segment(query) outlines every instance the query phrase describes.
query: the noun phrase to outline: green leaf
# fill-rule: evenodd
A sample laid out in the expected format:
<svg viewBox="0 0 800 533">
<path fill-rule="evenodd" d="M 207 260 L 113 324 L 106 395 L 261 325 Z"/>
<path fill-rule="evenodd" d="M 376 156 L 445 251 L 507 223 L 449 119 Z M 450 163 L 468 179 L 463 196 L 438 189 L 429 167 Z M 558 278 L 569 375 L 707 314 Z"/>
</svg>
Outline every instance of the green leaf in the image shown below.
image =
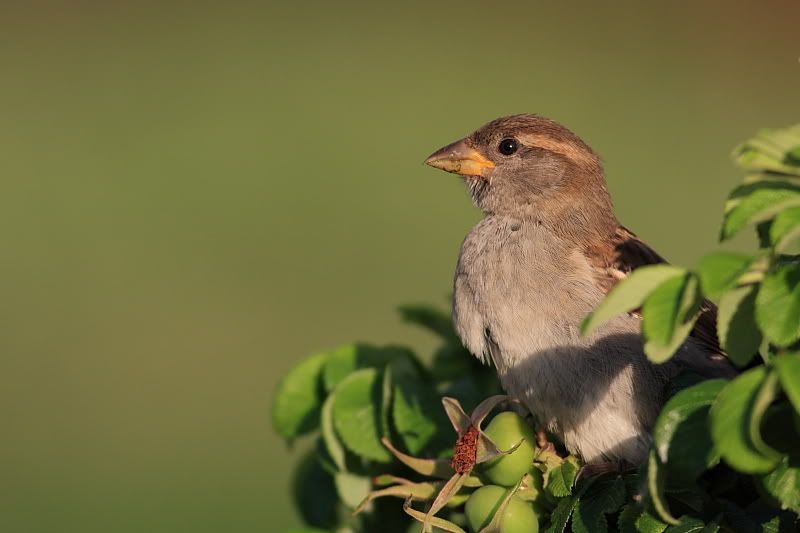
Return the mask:
<svg viewBox="0 0 800 533">
<path fill-rule="evenodd" d="M 647 356 L 652 362 L 661 363 L 669 359 L 682 344 L 693 328 L 702 299 L 698 289 L 697 278 L 690 274 L 667 280 L 650 294 L 643 304 L 643 333 L 645 340 L 644 350 Z M 676 284 L 675 279 L 684 281 Z M 651 336 L 649 332 L 655 332 L 655 336 Z"/>
<path fill-rule="evenodd" d="M 637 517 L 635 524 L 636 531 L 640 533 L 662 533 L 669 525 L 663 522 L 646 510 Z"/>
<path fill-rule="evenodd" d="M 620 509 L 625 502 L 626 492 L 624 483 L 620 477 L 615 479 L 597 482 L 580 498 L 573 512 L 572 529 L 573 533 L 600 533 L 608 531 L 607 521 L 605 515 L 613 513 Z"/>
<path fill-rule="evenodd" d="M 764 378 L 754 398 L 749 421 L 749 436 L 753 447 L 759 451 L 764 457 L 772 457 L 776 461 L 780 459 L 782 455 L 764 441 L 761 432 L 761 426 L 765 413 L 776 397 L 779 390 L 778 376 L 772 369 L 768 369 Z"/>
<path fill-rule="evenodd" d="M 711 430 L 714 443 L 717 449 L 726 462 L 739 471 L 747 473 L 762 473 L 770 471 L 777 463 L 776 458 L 766 456 L 755 446 L 751 438 L 750 426 L 754 404 L 759 390 L 766 377 L 765 367 L 756 367 L 742 374 L 725 386 L 711 407 Z"/>
<path fill-rule="evenodd" d="M 726 240 L 732 237 L 747 225 L 771 219 L 780 211 L 789 207 L 800 205 L 800 184 L 784 179 L 765 179 L 742 185 L 733 191 L 726 205 L 726 211 L 721 232 L 721 240 Z"/>
<path fill-rule="evenodd" d="M 630 503 L 624 506 L 617 519 L 617 528 L 620 533 L 662 533 L 667 527 L 667 525 L 651 515 L 640 505 Z"/>
<path fill-rule="evenodd" d="M 800 513 L 800 467 L 790 464 L 788 457 L 784 457 L 774 470 L 762 477 L 762 483 L 767 492 L 777 499 L 781 504 L 781 508 L 791 510 L 796 513 Z"/>
<path fill-rule="evenodd" d="M 395 375 L 406 373 L 416 375 L 416 359 L 413 352 L 408 348 L 397 346 L 378 347 L 367 344 L 354 344 L 341 346 L 332 352 L 324 367 L 323 374 L 323 380 L 327 391 L 333 390 L 339 382 L 357 369 L 370 368 L 382 368 L 388 364 L 392 364 Z"/>
<path fill-rule="evenodd" d="M 719 304 L 717 322 L 717 329 L 721 345 L 726 351 L 729 357 L 737 366 L 742 367 L 746 365 L 758 351 L 763 339 L 761 332 L 756 323 L 755 312 L 756 297 L 758 289 L 758 285 L 748 285 L 730 290 L 722 295 Z"/>
<path fill-rule="evenodd" d="M 394 400 L 392 410 L 394 425 L 407 450 L 412 454 L 417 454 L 426 449 L 430 451 L 436 451 L 448 444 L 448 436 L 453 435 L 449 430 L 449 423 L 442 410 L 440 397 L 428 384 L 422 381 L 405 378 L 397 381 L 394 388 Z"/>
<path fill-rule="evenodd" d="M 545 531 L 545 533 L 564 533 L 571 516 L 581 497 L 593 484 L 598 479 L 595 477 L 586 480 L 578 489 L 574 495 L 562 498 L 558 503 L 556 507 L 550 515 L 550 525 Z"/>
<path fill-rule="evenodd" d="M 786 152 L 785 163 L 791 165 L 796 166 L 800 166 L 800 145 L 790 149 Z"/>
<path fill-rule="evenodd" d="M 800 353 L 789 353 L 779 355 L 772 360 L 780 381 L 783 390 L 797 413 L 800 413 Z"/>
<path fill-rule="evenodd" d="M 319 423 L 319 415 L 324 395 L 320 379 L 322 367 L 328 358 L 328 353 L 320 353 L 306 359 L 296 366 L 286 375 L 282 378 L 277 387 L 272 410 L 272 421 L 274 430 L 283 438 L 289 440 L 316 429 Z"/>
<path fill-rule="evenodd" d="M 746 169 L 776 172 L 796 175 L 800 176 L 800 169 L 796 168 L 798 164 L 798 155 L 800 140 L 800 126 L 796 125 L 785 128 L 775 129 L 763 129 L 754 137 L 738 146 L 734 152 L 734 158 L 739 165 Z"/>
<path fill-rule="evenodd" d="M 675 525 L 680 522 L 671 514 L 664 492 L 666 482 L 664 465 L 661 463 L 655 450 L 652 447 L 648 455 L 647 468 L 647 488 L 650 501 L 659 519 L 671 525 Z"/>
<path fill-rule="evenodd" d="M 607 321 L 618 315 L 640 307 L 649 293 L 666 280 L 685 274 L 685 269 L 665 264 L 660 264 L 641 267 L 633 271 L 629 276 L 618 283 L 592 313 L 585 318 L 581 325 L 581 331 L 584 336 L 588 336 Z"/>
<path fill-rule="evenodd" d="M 332 477 L 322 468 L 313 451 L 303 457 L 297 466 L 292 479 L 292 494 L 295 505 L 304 522 L 309 525 L 321 528 L 333 528 L 338 520 L 336 511 L 338 498 Z"/>
<path fill-rule="evenodd" d="M 791 207 L 780 212 L 775 218 L 770 228 L 770 242 L 776 249 L 776 251 L 781 252 L 786 250 L 792 242 L 800 238 L 800 207 Z"/>
<path fill-rule="evenodd" d="M 336 387 L 333 405 L 333 415 L 335 428 L 345 446 L 358 455 L 380 462 L 389 462 L 392 457 L 380 441 L 383 431 L 381 416 L 382 392 L 382 382 L 380 373 L 372 367 L 353 372 Z"/>
<path fill-rule="evenodd" d="M 323 405 L 321 415 L 321 436 L 327 451 L 336 467 L 340 471 L 346 471 L 345 452 L 335 432 L 333 422 L 333 405 L 335 393 L 328 396 Z"/>
<path fill-rule="evenodd" d="M 671 398 L 663 407 L 656 421 L 654 429 L 654 446 L 660 460 L 668 471 L 671 479 L 676 479 L 690 483 L 701 473 L 718 462 L 719 456 L 714 448 L 708 426 L 708 415 L 710 407 L 728 381 L 721 379 L 704 381 L 681 391 Z"/>
<path fill-rule="evenodd" d="M 549 470 L 547 474 L 546 491 L 556 498 L 560 498 L 572 494 L 573 486 L 578 472 L 578 468 L 574 461 L 568 459 L 555 468 Z"/>
<path fill-rule="evenodd" d="M 671 339 L 679 319 L 678 316 L 683 298 L 683 294 L 689 279 L 688 273 L 682 276 L 678 276 L 665 280 L 649 294 L 642 307 L 643 320 L 642 330 L 646 339 L 661 345 L 667 344 Z"/>
<path fill-rule="evenodd" d="M 756 321 L 768 340 L 778 346 L 788 346 L 797 340 L 800 336 L 800 264 L 794 262 L 777 265 L 775 269 L 766 274 L 756 298 Z"/>
<path fill-rule="evenodd" d="M 359 505 L 368 495 L 371 489 L 370 479 L 365 477 L 346 472 L 339 472 L 334 477 L 334 482 L 341 501 L 351 510 L 356 509 Z"/>
<path fill-rule="evenodd" d="M 447 340 L 453 340 L 457 339 L 450 314 L 446 313 L 435 307 L 426 305 L 403 305 L 398 308 L 403 321 L 420 326 Z"/>
<path fill-rule="evenodd" d="M 671 526 L 666 530 L 666 533 L 698 533 L 706 531 L 706 524 L 702 521 L 693 517 L 684 516 L 681 519 L 679 524 Z"/>
<path fill-rule="evenodd" d="M 662 363 L 668 360 L 680 347 L 693 329 L 696 318 L 695 316 L 688 321 L 676 327 L 671 340 L 668 345 L 662 345 L 649 340 L 645 344 L 644 349 L 648 359 L 656 363 Z"/>
<path fill-rule="evenodd" d="M 711 298 L 717 298 L 725 291 L 735 286 L 740 277 L 748 270 L 754 258 L 750 255 L 732 252 L 720 251 L 702 257 L 698 263 L 697 270 L 703 293 Z"/>
</svg>

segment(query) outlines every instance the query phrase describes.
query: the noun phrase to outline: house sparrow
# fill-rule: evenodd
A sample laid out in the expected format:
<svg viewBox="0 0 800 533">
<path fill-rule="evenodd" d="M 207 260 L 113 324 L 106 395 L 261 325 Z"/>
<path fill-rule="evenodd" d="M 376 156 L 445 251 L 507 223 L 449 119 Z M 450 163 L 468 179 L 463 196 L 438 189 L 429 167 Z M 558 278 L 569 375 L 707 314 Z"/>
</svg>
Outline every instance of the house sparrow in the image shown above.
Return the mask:
<svg viewBox="0 0 800 533">
<path fill-rule="evenodd" d="M 635 312 L 612 319 L 589 338 L 582 338 L 579 325 L 615 284 L 639 266 L 666 261 L 616 220 L 600 160 L 587 144 L 561 124 L 537 115 L 524 114 L 500 118 L 432 154 L 424 163 L 463 176 L 473 201 L 486 215 L 467 235 L 461 247 L 454 280 L 453 324 L 467 350 L 485 362 L 490 358 L 507 393 L 524 403 L 541 426 L 558 436 L 569 451 L 580 455 L 587 464 L 638 465 L 645 460 L 651 441 L 650 431 L 664 401 L 668 382 L 685 368 L 707 378 L 734 375 L 735 371 L 720 348 L 715 332 L 716 308 L 707 301 L 693 331 L 672 359 L 662 365 L 649 362 L 644 353 L 640 332 L 641 318 Z"/>
</svg>

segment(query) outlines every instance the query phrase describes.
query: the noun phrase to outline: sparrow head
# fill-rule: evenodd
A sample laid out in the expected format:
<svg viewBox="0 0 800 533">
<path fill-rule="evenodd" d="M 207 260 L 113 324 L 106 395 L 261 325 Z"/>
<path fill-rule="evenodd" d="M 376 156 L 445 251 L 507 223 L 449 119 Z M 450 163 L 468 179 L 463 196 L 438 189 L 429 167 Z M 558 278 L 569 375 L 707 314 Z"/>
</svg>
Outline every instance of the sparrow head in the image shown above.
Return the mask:
<svg viewBox="0 0 800 533">
<path fill-rule="evenodd" d="M 425 160 L 425 164 L 463 176 L 476 205 L 486 213 L 511 214 L 542 214 L 558 206 L 579 208 L 575 200 L 590 199 L 593 204 L 602 203 L 600 207 L 610 209 L 602 168 L 598 157 L 587 144 L 565 127 L 554 121 L 534 114 L 523 114 L 499 118 L 483 126 L 468 136 L 436 151 Z"/>
</svg>

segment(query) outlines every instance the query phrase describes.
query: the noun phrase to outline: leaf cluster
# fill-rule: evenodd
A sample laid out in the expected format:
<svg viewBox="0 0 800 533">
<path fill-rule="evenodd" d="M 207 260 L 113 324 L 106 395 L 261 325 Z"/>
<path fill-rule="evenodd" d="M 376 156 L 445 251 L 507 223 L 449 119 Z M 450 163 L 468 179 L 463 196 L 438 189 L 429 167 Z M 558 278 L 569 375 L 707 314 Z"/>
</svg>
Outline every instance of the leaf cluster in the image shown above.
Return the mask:
<svg viewBox="0 0 800 533">
<path fill-rule="evenodd" d="M 646 463 L 636 473 L 584 475 L 578 458 L 539 448 L 531 470 L 507 494 L 482 531 L 502 531 L 502 512 L 514 497 L 534 503 L 541 529 L 551 533 L 654 532 L 785 532 L 798 530 L 800 507 L 800 257 L 795 255 L 800 237 L 800 125 L 761 132 L 735 149 L 734 159 L 747 175 L 726 201 L 719 239 L 724 243 L 751 226 L 759 244 L 750 254 L 723 250 L 704 255 L 693 269 L 664 264 L 641 267 L 622 280 L 583 323 L 583 334 L 590 335 L 620 313 L 636 313 L 642 316 L 642 339 L 647 358 L 658 364 L 669 360 L 683 347 L 701 320 L 711 317 L 722 350 L 737 372 L 732 379 L 705 380 L 689 374 L 679 377 L 653 428 L 653 445 Z M 465 527 L 464 501 L 487 481 L 479 470 L 456 474 L 448 462 L 457 439 L 447 418 L 457 403 L 470 410 L 500 389 L 493 371 L 479 365 L 461 346 L 446 314 L 427 306 L 401 307 L 402 319 L 431 330 L 442 343 L 427 365 L 409 347 L 351 344 L 310 356 L 283 378 L 275 395 L 273 428 L 289 442 L 307 434 L 315 446 L 298 464 L 293 487 L 295 499 L 306 524 L 327 531 L 420 531 L 418 522 L 439 530 L 459 532 Z M 466 425 L 453 423 L 461 436 L 470 419 L 463 415 Z M 404 506 L 384 496 L 403 498 Z"/>
</svg>

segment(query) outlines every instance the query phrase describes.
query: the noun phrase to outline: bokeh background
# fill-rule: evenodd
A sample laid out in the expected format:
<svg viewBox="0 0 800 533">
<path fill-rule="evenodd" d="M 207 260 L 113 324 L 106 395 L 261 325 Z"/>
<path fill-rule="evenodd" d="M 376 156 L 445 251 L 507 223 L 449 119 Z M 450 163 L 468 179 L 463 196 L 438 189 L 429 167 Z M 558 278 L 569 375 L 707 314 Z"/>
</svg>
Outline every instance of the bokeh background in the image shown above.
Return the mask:
<svg viewBox="0 0 800 533">
<path fill-rule="evenodd" d="M 501 114 L 534 111 L 559 119 L 602 153 L 619 217 L 674 262 L 691 265 L 703 251 L 714 248 L 724 196 L 740 176 L 727 157 L 733 145 L 763 126 L 781 126 L 800 120 L 800 1 L 684 2 L 347 2 L 255 3 L 34 2 L 0 6 L 0 233 L 0 530 L 11 532 L 277 532 L 299 523 L 287 490 L 291 464 L 305 444 L 290 450 L 270 432 L 271 395 L 281 374 L 311 351 L 355 340 L 408 343 L 426 352 L 433 340 L 400 323 L 393 308 L 401 302 L 445 302 L 460 240 L 479 217 L 456 178 L 421 166 L 425 155 Z"/>
</svg>

